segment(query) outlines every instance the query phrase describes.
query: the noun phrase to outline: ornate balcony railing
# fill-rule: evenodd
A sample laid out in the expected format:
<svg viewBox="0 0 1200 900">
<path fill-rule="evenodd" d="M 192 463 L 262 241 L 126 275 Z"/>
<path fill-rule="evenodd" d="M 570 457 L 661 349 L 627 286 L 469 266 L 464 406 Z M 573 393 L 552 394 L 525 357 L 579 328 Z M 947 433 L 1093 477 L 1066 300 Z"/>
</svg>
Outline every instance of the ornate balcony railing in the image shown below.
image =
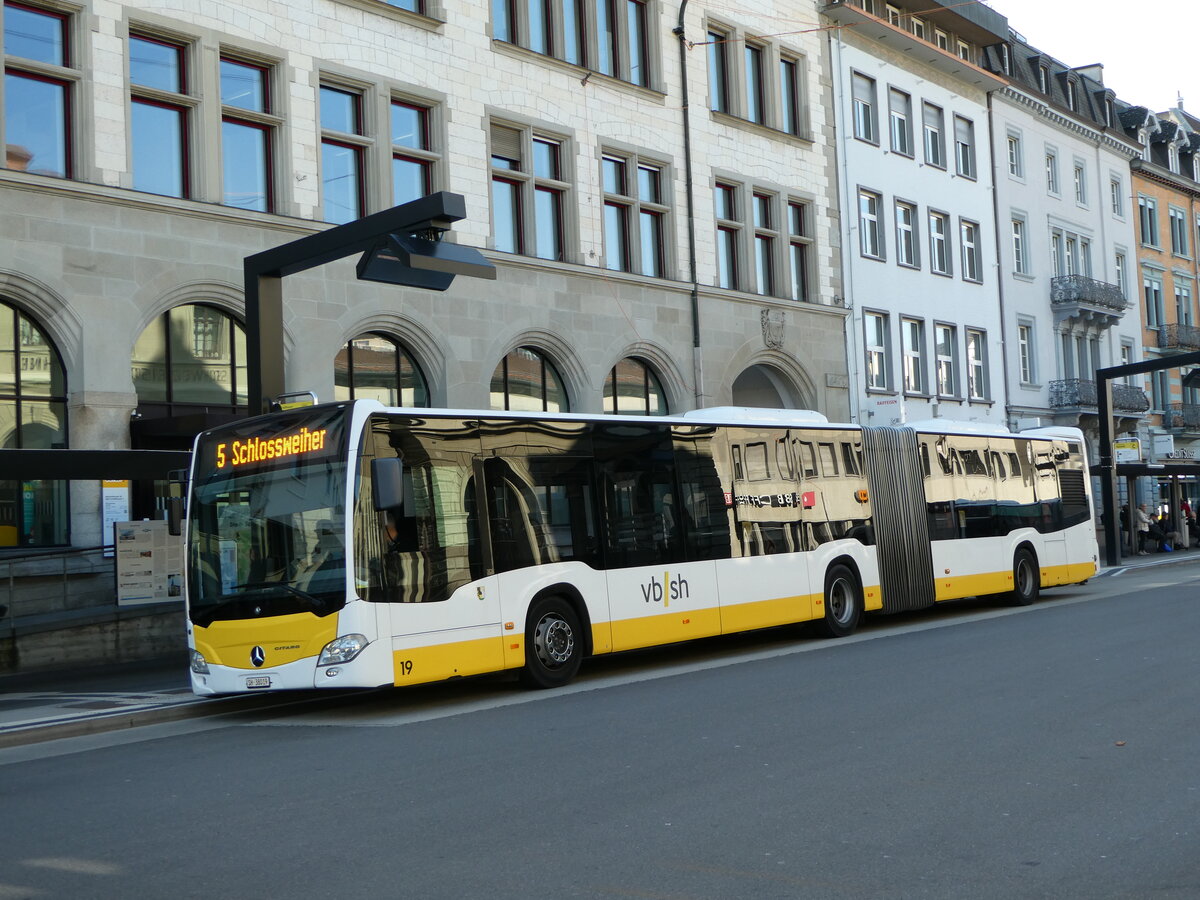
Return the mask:
<svg viewBox="0 0 1200 900">
<path fill-rule="evenodd" d="M 1081 379 L 1064 379 L 1050 382 L 1050 407 L 1056 409 L 1079 409 L 1096 410 L 1098 406 L 1098 394 L 1096 381 Z M 1150 406 L 1149 400 L 1144 390 L 1133 386 L 1118 383 L 1112 385 L 1113 408 L 1115 412 L 1126 414 L 1140 414 L 1148 410 Z"/>
<path fill-rule="evenodd" d="M 1160 326 L 1158 330 L 1158 348 L 1163 349 L 1174 349 L 1186 351 L 1200 350 L 1200 327 L 1192 325 L 1172 323 Z"/>
<path fill-rule="evenodd" d="M 1057 320 L 1077 318 L 1096 321 L 1101 327 L 1110 327 L 1121 319 L 1130 305 L 1118 286 L 1079 275 L 1068 275 L 1051 278 L 1051 305 Z"/>
<path fill-rule="evenodd" d="M 1167 427 L 1182 429 L 1188 431 L 1195 431 L 1200 430 L 1200 404 L 1178 403 L 1173 403 L 1165 418 Z"/>
</svg>

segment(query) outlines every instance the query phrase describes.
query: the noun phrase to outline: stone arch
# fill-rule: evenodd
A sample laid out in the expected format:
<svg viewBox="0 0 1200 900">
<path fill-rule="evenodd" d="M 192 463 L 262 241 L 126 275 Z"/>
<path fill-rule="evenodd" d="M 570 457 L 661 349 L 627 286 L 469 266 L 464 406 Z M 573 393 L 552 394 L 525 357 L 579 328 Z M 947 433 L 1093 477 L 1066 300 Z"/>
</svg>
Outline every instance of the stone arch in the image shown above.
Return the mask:
<svg viewBox="0 0 1200 900">
<path fill-rule="evenodd" d="M 18 307 L 32 318 L 57 350 L 63 366 L 68 390 L 79 389 L 84 349 L 84 323 L 64 298 L 47 285 L 28 276 L 0 268 L 0 298 Z"/>
<path fill-rule="evenodd" d="M 748 373 L 747 378 L 757 380 L 759 386 L 768 385 L 775 390 L 781 402 L 792 405 L 788 408 L 817 410 L 818 397 L 816 386 L 805 369 L 794 357 L 779 351 L 759 348 L 756 352 L 739 355 L 732 360 L 722 381 L 722 385 L 728 385 L 727 402 L 731 405 L 748 405 L 739 402 L 734 393 L 735 386 L 739 378 Z M 754 382 L 743 383 L 743 390 L 753 399 Z"/>
<path fill-rule="evenodd" d="M 409 317 L 394 313 L 372 313 L 355 320 L 347 332 L 341 336 L 334 353 L 349 340 L 364 333 L 381 333 L 402 343 L 416 361 L 427 381 L 431 406 L 442 407 L 447 404 L 446 387 L 446 356 L 443 342 L 438 340 L 427 328 Z M 330 364 L 332 368 L 334 356 L 330 355 Z"/>
<path fill-rule="evenodd" d="M 579 359 L 575 349 L 557 334 L 541 329 L 528 329 L 501 342 L 495 342 L 482 367 L 481 376 L 486 384 L 503 358 L 520 347 L 527 346 L 545 353 L 549 356 L 564 384 L 572 411 L 587 411 L 587 400 L 596 389 Z"/>
<path fill-rule="evenodd" d="M 674 414 L 681 412 L 692 406 L 693 400 L 689 386 L 675 359 L 662 348 L 655 344 L 643 340 L 628 344 L 617 354 L 611 358 L 600 379 L 599 385 L 602 389 L 604 380 L 615 365 L 623 359 L 630 358 L 637 358 L 649 364 L 658 377 L 667 396 L 668 409 Z"/>
</svg>

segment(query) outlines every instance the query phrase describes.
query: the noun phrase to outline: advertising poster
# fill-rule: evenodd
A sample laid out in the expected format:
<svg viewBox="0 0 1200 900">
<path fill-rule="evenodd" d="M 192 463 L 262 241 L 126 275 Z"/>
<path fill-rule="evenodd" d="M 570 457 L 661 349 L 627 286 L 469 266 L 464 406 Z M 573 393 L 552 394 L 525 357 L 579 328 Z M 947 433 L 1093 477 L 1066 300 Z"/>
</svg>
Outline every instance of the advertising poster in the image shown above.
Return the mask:
<svg viewBox="0 0 1200 900">
<path fill-rule="evenodd" d="M 118 605 L 134 605 L 178 600 L 182 602 L 183 554 L 182 538 L 169 535 L 167 522 L 159 520 L 147 520 L 138 522 L 116 522 L 113 527 L 116 562 L 116 589 Z"/>
<path fill-rule="evenodd" d="M 129 480 L 103 480 L 101 484 L 101 497 L 102 531 L 105 557 L 112 557 L 114 553 L 113 546 L 114 524 L 127 520 L 129 516 L 130 500 L 129 492 L 130 484 Z"/>
</svg>

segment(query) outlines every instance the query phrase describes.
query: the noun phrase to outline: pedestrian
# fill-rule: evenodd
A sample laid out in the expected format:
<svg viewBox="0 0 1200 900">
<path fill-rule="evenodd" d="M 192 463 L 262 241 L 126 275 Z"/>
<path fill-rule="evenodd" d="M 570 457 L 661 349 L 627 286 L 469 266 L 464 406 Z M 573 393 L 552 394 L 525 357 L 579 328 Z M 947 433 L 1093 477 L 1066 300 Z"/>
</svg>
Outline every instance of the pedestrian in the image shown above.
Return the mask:
<svg viewBox="0 0 1200 900">
<path fill-rule="evenodd" d="M 1138 534 L 1137 547 L 1137 555 L 1148 555 L 1146 548 L 1148 541 L 1154 540 L 1156 550 L 1160 550 L 1165 537 L 1148 512 L 1146 504 L 1142 502 L 1135 512 L 1135 526 Z"/>
</svg>

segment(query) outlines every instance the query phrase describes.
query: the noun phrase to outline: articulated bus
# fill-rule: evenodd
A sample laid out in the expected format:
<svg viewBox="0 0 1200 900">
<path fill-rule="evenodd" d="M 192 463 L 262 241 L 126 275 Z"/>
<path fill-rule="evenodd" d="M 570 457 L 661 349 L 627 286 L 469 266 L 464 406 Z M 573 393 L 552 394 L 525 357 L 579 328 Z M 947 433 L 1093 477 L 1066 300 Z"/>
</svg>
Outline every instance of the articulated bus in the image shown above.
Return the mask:
<svg viewBox="0 0 1200 900">
<path fill-rule="evenodd" d="M 1014 433 L 943 422 L 885 428 L 830 424 L 817 412 L 704 409 L 672 418 L 386 408 L 374 401 L 353 401 L 258 416 L 198 435 L 190 471 L 186 518 L 186 592 L 192 687 L 200 695 L 276 690 L 408 685 L 513 669 L 532 687 L 555 687 L 571 680 L 587 656 L 807 621 L 834 637 L 852 634 L 864 613 L 913 610 L 956 598 L 998 594 L 1017 604 L 1032 603 L 1042 587 L 1086 581 L 1096 573 L 1098 554 L 1082 434 L 1067 427 Z"/>
</svg>

